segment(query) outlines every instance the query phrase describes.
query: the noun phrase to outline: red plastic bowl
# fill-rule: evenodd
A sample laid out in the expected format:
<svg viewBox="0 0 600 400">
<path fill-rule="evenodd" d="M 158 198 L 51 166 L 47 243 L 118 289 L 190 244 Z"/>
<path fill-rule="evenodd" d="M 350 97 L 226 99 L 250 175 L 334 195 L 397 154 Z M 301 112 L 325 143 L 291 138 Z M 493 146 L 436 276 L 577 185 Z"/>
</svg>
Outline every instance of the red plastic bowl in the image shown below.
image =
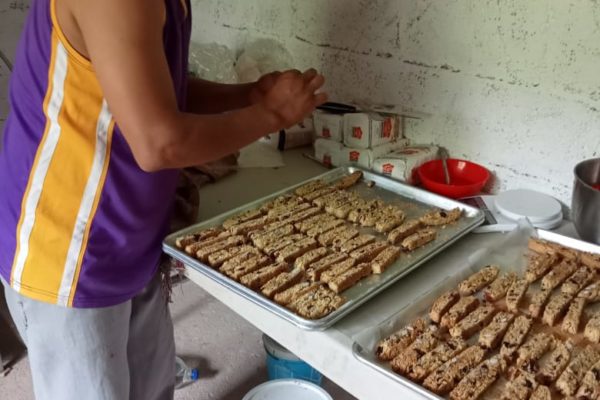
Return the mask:
<svg viewBox="0 0 600 400">
<path fill-rule="evenodd" d="M 471 196 L 478 194 L 485 185 L 489 179 L 490 175 L 489 171 L 485 168 L 477 164 L 465 160 L 455 159 L 448 159 L 447 162 L 450 179 L 450 184 L 446 184 L 443 169 L 442 160 L 434 160 L 426 163 L 419 167 L 417 171 L 418 176 L 423 186 L 430 191 L 453 199 Z"/>
</svg>

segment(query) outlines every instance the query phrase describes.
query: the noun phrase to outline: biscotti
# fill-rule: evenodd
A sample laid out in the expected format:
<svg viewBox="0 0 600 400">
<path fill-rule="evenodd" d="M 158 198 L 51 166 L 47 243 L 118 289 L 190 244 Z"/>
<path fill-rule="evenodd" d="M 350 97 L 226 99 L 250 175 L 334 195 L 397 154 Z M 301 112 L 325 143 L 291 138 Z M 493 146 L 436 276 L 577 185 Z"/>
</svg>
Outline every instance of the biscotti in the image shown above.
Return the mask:
<svg viewBox="0 0 600 400">
<path fill-rule="evenodd" d="M 242 213 L 229 218 L 222 223 L 223 228 L 228 229 L 234 226 L 263 216 L 262 212 L 259 210 L 249 210 Z"/>
<path fill-rule="evenodd" d="M 467 340 L 469 338 L 479 331 L 491 321 L 496 312 L 495 308 L 488 304 L 484 304 L 469 314 L 457 324 L 450 329 L 450 333 L 452 337 L 460 337 Z"/>
<path fill-rule="evenodd" d="M 405 251 L 413 251 L 431 242 L 436 239 L 437 235 L 437 231 L 428 228 L 420 230 L 413 234 L 405 238 L 401 243 L 401 248 Z"/>
<path fill-rule="evenodd" d="M 534 318 L 540 318 L 542 315 L 546 304 L 550 298 L 552 294 L 552 289 L 543 289 L 543 288 L 533 296 L 529 305 L 529 314 Z"/>
<path fill-rule="evenodd" d="M 467 347 L 467 343 L 461 338 L 452 338 L 439 345 L 431 351 L 427 353 L 418 360 L 407 372 L 408 377 L 415 382 L 421 382 L 432 372 L 446 362 L 457 355 Z"/>
<path fill-rule="evenodd" d="M 300 268 L 305 270 L 311 264 L 325 257 L 328 253 L 328 249 L 324 247 L 320 247 L 313 250 L 311 250 L 301 256 L 295 260 L 294 265 L 295 267 Z"/>
<path fill-rule="evenodd" d="M 561 292 L 562 293 L 555 294 L 551 297 L 544 311 L 543 315 L 542 320 L 545 324 L 549 326 L 553 326 L 563 317 L 567 310 L 571 301 L 573 300 L 574 296 L 573 294 Z"/>
<path fill-rule="evenodd" d="M 274 254 L 278 262 L 289 262 L 293 261 L 302 255 L 311 250 L 315 249 L 319 245 L 314 238 L 307 237 L 276 251 Z"/>
<path fill-rule="evenodd" d="M 468 296 L 460 299 L 457 303 L 452 306 L 446 314 L 442 317 L 440 325 L 444 327 L 449 329 L 455 326 L 456 324 L 479 306 L 479 301 L 476 297 Z"/>
<path fill-rule="evenodd" d="M 356 261 L 351 258 L 345 258 L 344 260 L 338 263 L 334 264 L 320 275 L 320 281 L 327 283 L 334 278 L 340 275 L 356 265 Z"/>
<path fill-rule="evenodd" d="M 447 313 L 449 309 L 453 306 L 459 301 L 460 297 L 459 293 L 455 290 L 453 290 L 443 294 L 438 298 L 434 302 L 430 309 L 429 316 L 432 321 L 436 323 L 440 323 L 443 316 Z"/>
<path fill-rule="evenodd" d="M 390 366 L 396 372 L 404 375 L 411 369 L 422 356 L 435 348 L 440 343 L 436 326 L 429 326 L 428 328 L 421 336 L 417 337 L 415 341 L 391 361 Z"/>
<path fill-rule="evenodd" d="M 516 368 L 532 372 L 535 368 L 535 364 L 551 347 L 554 340 L 551 335 L 544 333 L 537 333 L 524 343 L 517 351 Z"/>
<path fill-rule="evenodd" d="M 262 286 L 270 280 L 274 278 L 288 269 L 288 265 L 284 263 L 279 263 L 275 264 L 272 264 L 261 268 L 255 271 L 245 275 L 240 278 L 240 282 L 244 285 L 254 290 L 258 290 Z"/>
<path fill-rule="evenodd" d="M 518 348 L 524 341 L 532 326 L 532 319 L 522 315 L 515 318 L 515 319 L 508 329 L 501 343 L 500 355 L 506 359 L 512 359 Z"/>
<path fill-rule="evenodd" d="M 578 292 L 591 283 L 595 276 L 595 272 L 587 267 L 580 268 L 572 275 L 565 281 L 561 287 L 561 291 L 567 294 L 576 295 Z"/>
<path fill-rule="evenodd" d="M 375 257 L 371 263 L 372 269 L 373 274 L 381 274 L 399 258 L 401 253 L 400 248 L 393 246 L 388 246 L 380 253 Z"/>
<path fill-rule="evenodd" d="M 408 325 L 393 334 L 382 340 L 377 345 L 375 353 L 378 358 L 383 361 L 389 361 L 395 358 L 398 354 L 409 346 L 419 336 L 425 331 L 427 324 L 424 319 L 418 318 Z"/>
<path fill-rule="evenodd" d="M 557 254 L 543 254 L 535 257 L 531 259 L 529 263 L 525 272 L 525 278 L 528 282 L 532 283 L 542 278 L 558 260 Z"/>
<path fill-rule="evenodd" d="M 460 218 L 462 214 L 462 209 L 456 208 L 448 211 L 446 210 L 434 210 L 426 214 L 420 218 L 421 222 L 425 225 L 430 226 L 439 226 L 448 224 L 456 221 Z"/>
<path fill-rule="evenodd" d="M 265 284 L 261 287 L 261 291 L 266 297 L 273 298 L 276 294 L 281 292 L 300 282 L 304 276 L 304 272 L 300 269 L 295 269 L 289 272 L 283 272 L 270 280 Z"/>
<path fill-rule="evenodd" d="M 337 276 L 331 279 L 328 283 L 329 288 L 338 294 L 345 290 L 353 286 L 361 280 L 369 276 L 372 272 L 372 266 L 368 263 L 364 263 L 353 267 L 349 269 Z"/>
<path fill-rule="evenodd" d="M 518 371 L 515 377 L 507 383 L 501 397 L 502 400 L 528 400 L 533 391 L 538 385 L 536 380 L 534 374 L 524 371 Z"/>
<path fill-rule="evenodd" d="M 310 292 L 316 291 L 321 285 L 321 284 L 314 282 L 305 281 L 297 284 L 279 293 L 275 294 L 274 299 L 278 304 L 286 306 L 304 295 Z"/>
<path fill-rule="evenodd" d="M 542 289 L 548 290 L 552 290 L 559 286 L 568 278 L 578 269 L 577 264 L 571 262 L 563 261 L 553 267 L 551 271 L 542 278 L 541 285 Z"/>
<path fill-rule="evenodd" d="M 340 308 L 345 303 L 345 299 L 330 290 L 320 286 L 316 291 L 308 293 L 288 305 L 289 307 L 297 312 L 301 316 L 308 319 L 318 319 L 323 317 Z"/>
<path fill-rule="evenodd" d="M 392 244 L 398 244 L 402 242 L 406 238 L 416 233 L 422 228 L 422 224 L 420 220 L 410 220 L 405 222 L 396 228 L 391 231 L 388 235 L 388 241 Z"/>
<path fill-rule="evenodd" d="M 334 253 L 327 256 L 313 263 L 309 264 L 308 268 L 306 269 L 307 275 L 312 281 L 319 281 L 321 274 L 334 265 L 347 259 L 346 255 L 338 253 Z"/>
<path fill-rule="evenodd" d="M 571 335 L 575 335 L 579 332 L 579 328 L 585 307 L 588 301 L 587 299 L 578 297 L 572 301 L 567 312 L 567 313 L 563 319 L 561 326 L 562 331 Z"/>
<path fill-rule="evenodd" d="M 499 346 L 502 339 L 506 333 L 510 325 L 515 318 L 515 315 L 509 312 L 500 312 L 495 315 L 490 324 L 483 329 L 480 333 L 478 340 L 479 345 L 487 349 L 494 349 Z"/>
<path fill-rule="evenodd" d="M 507 366 L 505 362 L 500 356 L 495 356 L 485 361 L 484 361 L 468 373 L 452 391 L 450 395 L 450 400 L 474 400 L 480 397 L 500 376 Z"/>
<path fill-rule="evenodd" d="M 358 263 L 370 262 L 385 249 L 389 246 L 383 242 L 375 242 L 364 246 L 350 253 L 350 257 L 354 258 Z"/>
<path fill-rule="evenodd" d="M 587 400 L 593 400 L 600 399 L 600 362 L 598 362 L 586 373 L 578 390 L 576 394 L 576 399 Z"/>
<path fill-rule="evenodd" d="M 500 300 L 504 298 L 512 285 L 517 278 L 517 274 L 513 272 L 509 272 L 500 276 L 491 283 L 483 292 L 485 299 L 491 302 L 495 302 Z"/>
<path fill-rule="evenodd" d="M 374 242 L 377 238 L 375 236 L 368 234 L 362 234 L 353 239 L 349 240 L 340 247 L 341 252 L 349 253 L 361 247 Z"/>
<path fill-rule="evenodd" d="M 506 305 L 508 310 L 514 313 L 517 313 L 520 305 L 529 287 L 529 282 L 525 279 L 517 279 L 511 286 L 508 291 L 506 297 Z"/>
<path fill-rule="evenodd" d="M 600 359 L 600 351 L 591 346 L 586 346 L 578 355 L 574 357 L 567 367 L 556 382 L 557 389 L 565 396 L 571 396 L 575 395 L 578 388 L 585 375 Z"/>
<path fill-rule="evenodd" d="M 539 385 L 533 392 L 530 397 L 529 400 L 552 400 L 552 395 L 550 390 L 547 386 L 541 385 Z"/>
<path fill-rule="evenodd" d="M 424 387 L 439 395 L 443 395 L 451 391 L 465 376 L 470 370 L 478 365 L 483 359 L 485 355 L 485 351 L 478 346 L 471 346 L 445 363 L 428 376 L 423 383 Z"/>
<path fill-rule="evenodd" d="M 544 365 L 542 365 L 537 375 L 537 380 L 545 384 L 549 385 L 555 382 L 559 377 L 569 363 L 570 361 L 574 345 L 572 341 L 568 340 L 564 342 L 559 341 Z"/>
<path fill-rule="evenodd" d="M 488 266 L 475 273 L 465 280 L 458 285 L 459 293 L 463 296 L 467 296 L 472 295 L 484 288 L 494 281 L 498 276 L 499 272 L 499 268 L 496 266 Z"/>
<path fill-rule="evenodd" d="M 600 312 L 595 312 L 592 316 L 586 325 L 584 331 L 584 335 L 586 339 L 593 343 L 600 343 Z"/>
</svg>

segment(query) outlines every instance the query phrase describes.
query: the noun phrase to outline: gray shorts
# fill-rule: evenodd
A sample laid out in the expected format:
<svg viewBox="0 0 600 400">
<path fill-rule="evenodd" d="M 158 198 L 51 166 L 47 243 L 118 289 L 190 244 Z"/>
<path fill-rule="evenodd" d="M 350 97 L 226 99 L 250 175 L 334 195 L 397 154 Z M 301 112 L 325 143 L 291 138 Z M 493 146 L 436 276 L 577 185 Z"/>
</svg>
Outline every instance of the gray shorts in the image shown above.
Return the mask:
<svg viewBox="0 0 600 400">
<path fill-rule="evenodd" d="M 4 282 L 6 299 L 11 315 L 24 342 L 27 346 L 36 400 L 173 400 L 175 367 L 175 349 L 172 323 L 168 307 L 161 291 L 160 280 L 157 276 L 139 295 L 124 303 L 111 307 L 82 309 L 66 308 L 37 301 L 21 296 Z"/>
</svg>

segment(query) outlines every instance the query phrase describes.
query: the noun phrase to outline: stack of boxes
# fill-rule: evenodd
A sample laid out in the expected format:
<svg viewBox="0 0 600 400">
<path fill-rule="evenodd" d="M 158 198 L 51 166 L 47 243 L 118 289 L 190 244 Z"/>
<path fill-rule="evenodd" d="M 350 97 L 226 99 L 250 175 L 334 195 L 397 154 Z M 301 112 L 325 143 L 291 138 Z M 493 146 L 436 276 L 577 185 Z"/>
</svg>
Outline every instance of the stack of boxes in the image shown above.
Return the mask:
<svg viewBox="0 0 600 400">
<path fill-rule="evenodd" d="M 353 165 L 406 182 L 413 183 L 412 176 L 412 171 L 423 163 L 437 157 L 438 149 L 434 146 L 417 146 L 407 147 L 410 141 L 403 137 L 401 117 L 393 114 L 369 112 L 361 112 L 342 114 L 332 114 L 320 111 L 314 114 L 314 124 L 316 136 L 315 145 L 315 157 L 321 162 L 326 165 L 335 167 L 340 166 Z"/>
</svg>

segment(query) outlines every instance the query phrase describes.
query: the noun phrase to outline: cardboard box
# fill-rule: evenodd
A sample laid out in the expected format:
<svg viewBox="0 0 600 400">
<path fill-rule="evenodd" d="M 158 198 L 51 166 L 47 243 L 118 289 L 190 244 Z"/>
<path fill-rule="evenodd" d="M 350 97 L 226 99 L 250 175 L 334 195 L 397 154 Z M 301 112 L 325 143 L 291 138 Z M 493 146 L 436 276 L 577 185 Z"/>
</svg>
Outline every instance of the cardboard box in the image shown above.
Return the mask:
<svg viewBox="0 0 600 400">
<path fill-rule="evenodd" d="M 367 169 L 372 169 L 374 163 L 376 159 L 384 156 L 396 150 L 398 150 L 408 145 L 408 139 L 400 139 L 396 141 L 370 149 L 367 149 L 344 147 L 342 153 L 342 165 L 355 165 Z"/>
<path fill-rule="evenodd" d="M 373 164 L 373 168 L 374 172 L 388 176 L 394 179 L 406 182 L 411 184 L 415 184 L 415 174 L 417 168 L 426 162 L 438 158 L 439 150 L 437 146 L 429 145 L 412 145 L 381 156 L 376 159 Z"/>
<path fill-rule="evenodd" d="M 334 166 L 336 167 L 342 165 L 342 159 L 344 147 L 341 143 L 333 140 L 323 139 L 317 139 L 314 144 L 315 154 L 315 158 L 327 166 Z"/>
<path fill-rule="evenodd" d="M 322 138 L 332 140 L 339 142 L 343 141 L 343 114 L 333 114 L 320 111 L 316 111 L 313 115 L 316 136 Z"/>
<path fill-rule="evenodd" d="M 344 115 L 344 143 L 347 147 L 363 149 L 373 148 L 390 143 L 401 137 L 400 126 L 400 116 L 390 114 L 368 113 L 351 113 Z"/>
</svg>

